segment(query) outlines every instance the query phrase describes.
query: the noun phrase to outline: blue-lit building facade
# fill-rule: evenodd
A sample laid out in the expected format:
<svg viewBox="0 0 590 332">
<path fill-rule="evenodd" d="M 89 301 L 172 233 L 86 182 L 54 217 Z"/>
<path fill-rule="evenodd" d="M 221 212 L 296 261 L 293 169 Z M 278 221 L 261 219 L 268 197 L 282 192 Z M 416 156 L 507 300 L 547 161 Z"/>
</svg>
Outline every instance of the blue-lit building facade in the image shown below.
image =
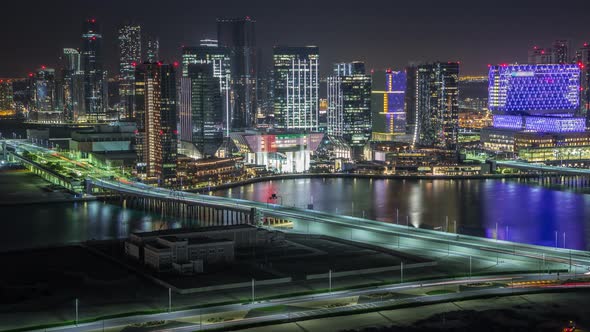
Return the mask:
<svg viewBox="0 0 590 332">
<path fill-rule="evenodd" d="M 481 138 L 485 150 L 513 153 L 523 159 L 538 162 L 564 159 L 564 155 L 583 159 L 585 152 L 580 150 L 590 149 L 590 140 L 586 128 L 586 118 L 577 116 L 580 105 L 580 66 L 576 64 L 504 65 L 490 66 L 489 77 L 489 108 L 493 113 L 493 126 L 482 129 Z"/>
<path fill-rule="evenodd" d="M 373 72 L 372 104 L 373 116 L 373 140 L 380 141 L 392 141 L 395 136 L 404 135 L 406 132 L 406 124 L 407 126 L 405 107 L 405 94 L 407 78 L 405 71 L 400 71 L 386 70 L 385 72 L 381 71 Z"/>
</svg>

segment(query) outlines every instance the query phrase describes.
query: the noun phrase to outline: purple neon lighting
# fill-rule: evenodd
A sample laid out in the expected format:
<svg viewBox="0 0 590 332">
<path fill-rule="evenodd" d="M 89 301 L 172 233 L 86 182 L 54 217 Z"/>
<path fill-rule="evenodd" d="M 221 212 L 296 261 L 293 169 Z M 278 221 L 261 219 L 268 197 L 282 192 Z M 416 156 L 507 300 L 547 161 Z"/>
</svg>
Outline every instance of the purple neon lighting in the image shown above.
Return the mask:
<svg viewBox="0 0 590 332">
<path fill-rule="evenodd" d="M 493 127 L 498 128 L 539 132 L 554 133 L 577 132 L 585 132 L 585 119 L 577 117 L 552 117 L 530 116 L 506 115 L 493 115 Z"/>
<path fill-rule="evenodd" d="M 531 114 L 539 114 L 560 111 L 576 111 L 579 106 L 580 68 L 575 64 L 547 64 L 543 65 L 511 65 L 491 66 L 489 73 L 489 109 L 495 112 L 521 112 Z"/>
<path fill-rule="evenodd" d="M 521 130 L 523 129 L 523 117 L 514 115 L 493 115 L 493 127 L 498 128 Z"/>
<path fill-rule="evenodd" d="M 386 73 L 386 90 L 388 101 L 387 113 L 403 113 L 405 100 L 404 100 L 406 84 L 406 73 L 403 71 L 392 71 Z"/>
</svg>

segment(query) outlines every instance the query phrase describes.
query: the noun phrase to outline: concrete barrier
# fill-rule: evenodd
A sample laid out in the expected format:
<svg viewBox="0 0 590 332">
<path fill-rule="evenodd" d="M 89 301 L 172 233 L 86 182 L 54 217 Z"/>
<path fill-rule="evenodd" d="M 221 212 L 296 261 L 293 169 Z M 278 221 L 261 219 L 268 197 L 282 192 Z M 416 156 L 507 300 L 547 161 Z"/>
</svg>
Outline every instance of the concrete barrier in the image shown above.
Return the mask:
<svg viewBox="0 0 590 332">
<path fill-rule="evenodd" d="M 331 272 L 332 278 L 372 274 L 400 270 L 401 266 L 387 266 L 389 267 L 372 268 L 347 271 L 335 272 Z M 439 263 L 433 261 L 431 262 L 427 262 L 408 264 L 404 264 L 404 269 L 411 269 L 425 267 L 430 267 L 435 266 Z M 306 276 L 306 280 L 324 279 L 329 277 L 329 273 L 323 273 L 321 274 L 314 274 Z"/>
<path fill-rule="evenodd" d="M 180 294 L 190 294 L 204 292 L 223 290 L 251 287 L 251 281 L 246 282 L 212 286 L 186 289 L 181 289 L 171 285 L 170 286 L 174 291 Z M 288 283 L 292 281 L 292 277 L 288 277 L 284 278 L 281 278 L 255 281 L 255 286 L 259 286 L 274 285 L 279 284 Z"/>
</svg>

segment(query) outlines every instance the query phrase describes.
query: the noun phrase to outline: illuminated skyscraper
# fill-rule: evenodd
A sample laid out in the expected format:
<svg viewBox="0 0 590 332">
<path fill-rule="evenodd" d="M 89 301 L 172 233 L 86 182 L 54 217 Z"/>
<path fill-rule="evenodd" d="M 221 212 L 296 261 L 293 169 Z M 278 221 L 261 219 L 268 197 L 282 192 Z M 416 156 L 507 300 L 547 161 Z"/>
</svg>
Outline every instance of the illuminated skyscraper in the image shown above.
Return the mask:
<svg viewBox="0 0 590 332">
<path fill-rule="evenodd" d="M 389 70 L 385 71 L 375 71 L 373 74 L 372 104 L 373 120 L 373 140 L 386 141 L 393 140 L 394 135 L 403 135 L 406 131 L 406 113 L 404 107 L 405 103 L 406 75 L 405 71 L 396 71 Z"/>
<path fill-rule="evenodd" d="M 160 63 L 146 63 L 136 67 L 135 75 L 136 121 L 137 125 L 136 144 L 137 161 L 136 170 L 139 177 L 148 182 L 156 182 L 160 185 L 172 185 L 176 178 L 177 146 L 177 113 L 175 68 L 171 65 L 164 65 Z"/>
<path fill-rule="evenodd" d="M 37 71 L 35 78 L 35 88 L 34 92 L 35 110 L 40 113 L 47 112 L 55 113 L 57 111 L 56 106 L 56 93 L 55 70 L 44 66 Z"/>
<path fill-rule="evenodd" d="M 276 127 L 279 129 L 313 131 L 318 131 L 319 123 L 319 48 L 314 46 L 302 47 L 284 47 L 278 46 L 273 48 L 274 88 L 274 107 Z"/>
<path fill-rule="evenodd" d="M 529 50 L 528 55 L 528 63 L 531 64 L 550 64 L 555 62 L 553 54 L 552 49 L 548 49 L 537 47 L 539 46 L 534 46 L 533 48 Z"/>
<path fill-rule="evenodd" d="M 200 154 L 201 157 L 209 157 L 214 156 L 216 152 L 223 142 L 223 119 L 221 91 L 219 87 L 220 81 L 213 73 L 213 66 L 209 64 L 204 63 L 202 64 L 189 64 L 187 70 L 187 75 L 181 79 L 181 104 L 180 113 L 181 139 L 183 142 L 192 143 Z"/>
<path fill-rule="evenodd" d="M 146 39 L 146 46 L 145 57 L 144 57 L 146 62 L 153 63 L 160 61 L 159 48 L 159 39 L 156 37 L 149 35 L 148 35 Z"/>
<path fill-rule="evenodd" d="M 218 42 L 219 46 L 226 47 L 231 51 L 231 59 L 232 89 L 234 96 L 234 110 L 232 118 L 232 128 L 249 128 L 254 126 L 256 120 L 257 100 L 258 56 L 258 52 L 256 44 L 255 27 L 256 21 L 249 17 L 230 19 L 222 18 L 217 20 L 218 36 Z"/>
<path fill-rule="evenodd" d="M 11 80 L 0 79 L 0 117 L 9 116 L 15 116 L 15 107 L 13 95 L 13 84 Z"/>
<path fill-rule="evenodd" d="M 528 53 L 528 64 L 562 64 L 571 63 L 572 58 L 570 56 L 570 40 L 555 40 L 551 48 L 545 48 L 534 46 Z"/>
<path fill-rule="evenodd" d="M 81 61 L 80 52 L 76 49 L 68 48 L 64 48 L 63 53 L 61 58 L 62 72 L 63 105 L 65 118 L 72 121 L 77 121 L 80 115 L 84 113 L 85 109 L 84 80 L 85 76 L 81 68 Z"/>
<path fill-rule="evenodd" d="M 231 128 L 233 114 L 231 91 L 231 55 L 230 50 L 226 47 L 222 47 L 216 46 L 217 42 L 213 40 L 202 40 L 200 47 L 184 47 L 182 58 L 182 73 L 183 77 L 188 77 L 189 66 L 192 64 L 206 64 L 211 66 L 213 77 L 217 78 L 221 96 L 223 111 L 222 109 L 223 119 L 223 128 L 225 128 L 225 135 L 229 137 L 229 132 Z"/>
<path fill-rule="evenodd" d="M 581 70 L 580 87 L 580 106 L 578 115 L 581 116 L 586 117 L 587 121 L 587 127 L 590 127 L 590 44 L 584 43 L 582 47 L 576 51 L 576 61 Z"/>
<path fill-rule="evenodd" d="M 415 73 L 411 75 L 415 79 L 414 83 L 408 80 L 408 84 L 415 84 L 415 114 L 413 136 L 413 145 L 442 148 L 452 150 L 456 149 L 458 138 L 458 96 L 459 64 L 455 62 L 442 63 L 438 62 L 433 64 L 422 65 L 415 67 Z"/>
<path fill-rule="evenodd" d="M 135 66 L 141 62 L 141 26 L 137 25 L 125 25 L 119 29 L 118 33 L 119 51 L 119 88 L 120 108 L 122 112 L 121 117 L 129 118 L 133 118 L 134 114 L 134 92 Z"/>
<path fill-rule="evenodd" d="M 552 50 L 554 63 L 562 64 L 571 63 L 572 58 L 570 56 L 570 50 L 571 48 L 569 40 L 555 40 L 553 44 L 553 48 Z"/>
<path fill-rule="evenodd" d="M 83 28 L 81 55 L 81 68 L 84 73 L 84 89 L 85 101 L 84 105 L 85 109 L 84 116 L 89 121 L 97 121 L 105 118 L 108 101 L 106 74 L 103 67 L 102 50 L 102 35 L 100 34 L 99 25 L 95 19 L 89 19 L 84 22 Z"/>
<path fill-rule="evenodd" d="M 334 65 L 334 76 L 330 76 L 327 81 L 328 91 L 328 113 L 327 117 L 328 125 L 327 129 L 328 135 L 339 137 L 343 137 L 352 147 L 363 147 L 371 137 L 372 126 L 371 101 L 371 77 L 365 74 L 365 67 L 363 62 L 353 62 L 351 63 L 339 63 Z"/>
</svg>

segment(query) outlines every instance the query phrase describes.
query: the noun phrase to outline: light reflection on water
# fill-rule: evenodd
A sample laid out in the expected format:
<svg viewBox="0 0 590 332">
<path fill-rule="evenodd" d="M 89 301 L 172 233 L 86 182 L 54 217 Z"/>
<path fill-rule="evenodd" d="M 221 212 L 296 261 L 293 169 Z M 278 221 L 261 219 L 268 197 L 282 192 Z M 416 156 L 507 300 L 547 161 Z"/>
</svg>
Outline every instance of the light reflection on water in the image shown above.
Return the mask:
<svg viewBox="0 0 590 332">
<path fill-rule="evenodd" d="M 217 192 L 216 195 L 233 197 L 305 208 L 312 202 L 315 209 L 335 213 L 359 216 L 390 223 L 396 223 L 396 211 L 399 210 L 399 223 L 405 226 L 408 216 L 411 225 L 429 228 L 453 229 L 455 222 L 460 233 L 495 238 L 497 226 L 499 239 L 549 246 L 555 246 L 557 233 L 557 246 L 564 247 L 563 236 L 565 232 L 567 248 L 590 249 L 590 195 L 553 189 L 516 182 L 500 180 L 387 180 L 317 178 L 313 179 L 281 180 L 257 183 Z M 3 216 L 18 216 L 18 218 L 3 218 L 0 236 L 0 251 L 5 250 L 77 242 L 92 239 L 108 239 L 125 237 L 131 232 L 183 227 L 197 225 L 198 221 L 164 217 L 160 213 L 153 214 L 99 202 L 26 206 L 3 207 Z M 274 193 L 280 197 L 274 202 L 267 199 Z"/>
<path fill-rule="evenodd" d="M 566 248 L 589 249 L 590 215 L 590 196 L 585 194 L 548 188 L 519 182 L 502 180 L 396 180 L 344 179 L 330 178 L 326 179 L 306 179 L 271 181 L 252 184 L 243 187 L 219 191 L 215 195 L 266 202 L 273 193 L 282 196 L 284 205 L 306 208 L 313 194 L 314 209 L 328 212 L 359 216 L 363 214 L 368 218 L 385 222 L 396 223 L 396 210 L 399 209 L 399 223 L 405 225 L 409 216 L 410 225 L 430 228 L 453 229 L 455 219 L 459 233 L 495 238 L 497 223 L 499 239 L 555 247 L 555 234 L 558 234 L 558 246 L 563 247 L 563 233 L 566 233 Z"/>
</svg>

